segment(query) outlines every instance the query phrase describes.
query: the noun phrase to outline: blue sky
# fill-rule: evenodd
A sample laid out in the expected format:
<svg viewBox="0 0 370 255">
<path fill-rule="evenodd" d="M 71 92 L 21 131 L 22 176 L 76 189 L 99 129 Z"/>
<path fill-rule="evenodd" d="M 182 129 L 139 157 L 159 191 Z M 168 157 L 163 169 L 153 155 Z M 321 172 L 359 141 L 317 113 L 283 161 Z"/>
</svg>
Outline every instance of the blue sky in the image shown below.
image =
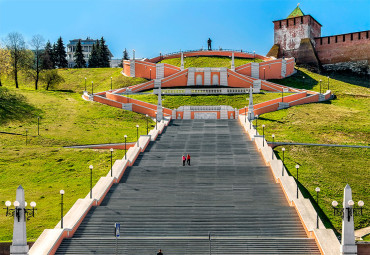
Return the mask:
<svg viewBox="0 0 370 255">
<path fill-rule="evenodd" d="M 55 42 L 60 35 L 66 44 L 70 39 L 91 37 L 96 38 L 104 37 L 115 58 L 121 58 L 123 49 L 127 48 L 131 54 L 132 49 L 136 50 L 136 57 L 156 57 L 160 52 L 165 53 L 181 50 L 196 49 L 206 46 L 206 40 L 211 37 L 214 49 L 220 47 L 227 49 L 241 49 L 266 55 L 273 43 L 273 25 L 272 21 L 286 18 L 299 2 L 303 13 L 311 15 L 323 25 L 322 30 L 322 36 L 368 30 L 370 29 L 370 0 L 312 0 L 296 1 L 288 0 L 284 1 L 272 0 L 195 0 L 0 0 L 0 38 L 4 38 L 10 32 L 21 32 L 27 42 L 36 34 L 41 34 L 48 41 Z"/>
</svg>

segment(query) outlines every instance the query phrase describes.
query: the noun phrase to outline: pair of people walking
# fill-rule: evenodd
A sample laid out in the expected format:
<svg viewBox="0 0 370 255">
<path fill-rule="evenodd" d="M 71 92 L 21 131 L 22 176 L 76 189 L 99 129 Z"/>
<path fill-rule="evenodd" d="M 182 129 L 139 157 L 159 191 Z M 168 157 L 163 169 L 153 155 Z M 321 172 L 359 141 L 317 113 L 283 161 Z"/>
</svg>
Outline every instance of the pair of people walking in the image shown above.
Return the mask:
<svg viewBox="0 0 370 255">
<path fill-rule="evenodd" d="M 182 155 L 183 166 L 185 166 L 185 162 L 187 162 L 187 163 L 190 167 L 190 158 L 191 158 L 189 154 L 187 154 L 186 158 L 185 155 Z"/>
</svg>

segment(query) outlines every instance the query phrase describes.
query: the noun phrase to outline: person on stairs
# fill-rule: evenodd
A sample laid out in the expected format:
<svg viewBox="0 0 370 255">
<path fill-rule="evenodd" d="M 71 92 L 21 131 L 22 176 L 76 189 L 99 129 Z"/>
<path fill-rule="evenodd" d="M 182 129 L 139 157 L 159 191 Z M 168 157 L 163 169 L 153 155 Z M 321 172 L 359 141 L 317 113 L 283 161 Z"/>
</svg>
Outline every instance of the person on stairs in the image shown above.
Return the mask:
<svg viewBox="0 0 370 255">
<path fill-rule="evenodd" d="M 187 154 L 187 163 L 190 167 L 190 156 L 191 155 Z"/>
<path fill-rule="evenodd" d="M 158 255 L 163 255 L 161 248 L 157 254 Z"/>
<path fill-rule="evenodd" d="M 186 159 L 185 155 L 182 155 L 183 166 L 185 166 Z"/>
</svg>

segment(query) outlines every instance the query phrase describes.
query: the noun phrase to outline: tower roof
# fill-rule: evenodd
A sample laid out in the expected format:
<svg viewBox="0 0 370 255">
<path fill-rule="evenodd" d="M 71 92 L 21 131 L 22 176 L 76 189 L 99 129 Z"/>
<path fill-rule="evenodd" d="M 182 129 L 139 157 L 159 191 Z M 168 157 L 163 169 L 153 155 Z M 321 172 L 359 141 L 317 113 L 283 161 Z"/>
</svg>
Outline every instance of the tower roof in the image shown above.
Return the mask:
<svg viewBox="0 0 370 255">
<path fill-rule="evenodd" d="M 291 18 L 303 16 L 305 15 L 299 7 L 299 3 L 297 6 L 290 14 L 287 18 Z"/>
</svg>

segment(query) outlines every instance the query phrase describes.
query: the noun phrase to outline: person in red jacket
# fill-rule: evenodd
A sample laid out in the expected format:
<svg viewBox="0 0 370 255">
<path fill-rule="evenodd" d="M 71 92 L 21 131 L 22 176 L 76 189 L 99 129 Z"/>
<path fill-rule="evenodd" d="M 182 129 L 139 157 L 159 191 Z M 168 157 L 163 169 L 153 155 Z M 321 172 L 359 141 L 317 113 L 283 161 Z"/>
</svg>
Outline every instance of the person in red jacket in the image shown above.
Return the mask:
<svg viewBox="0 0 370 255">
<path fill-rule="evenodd" d="M 183 154 L 182 156 L 183 166 L 185 166 L 186 158 Z"/>
<path fill-rule="evenodd" d="M 191 155 L 187 154 L 187 163 L 190 167 L 190 156 Z"/>
</svg>

